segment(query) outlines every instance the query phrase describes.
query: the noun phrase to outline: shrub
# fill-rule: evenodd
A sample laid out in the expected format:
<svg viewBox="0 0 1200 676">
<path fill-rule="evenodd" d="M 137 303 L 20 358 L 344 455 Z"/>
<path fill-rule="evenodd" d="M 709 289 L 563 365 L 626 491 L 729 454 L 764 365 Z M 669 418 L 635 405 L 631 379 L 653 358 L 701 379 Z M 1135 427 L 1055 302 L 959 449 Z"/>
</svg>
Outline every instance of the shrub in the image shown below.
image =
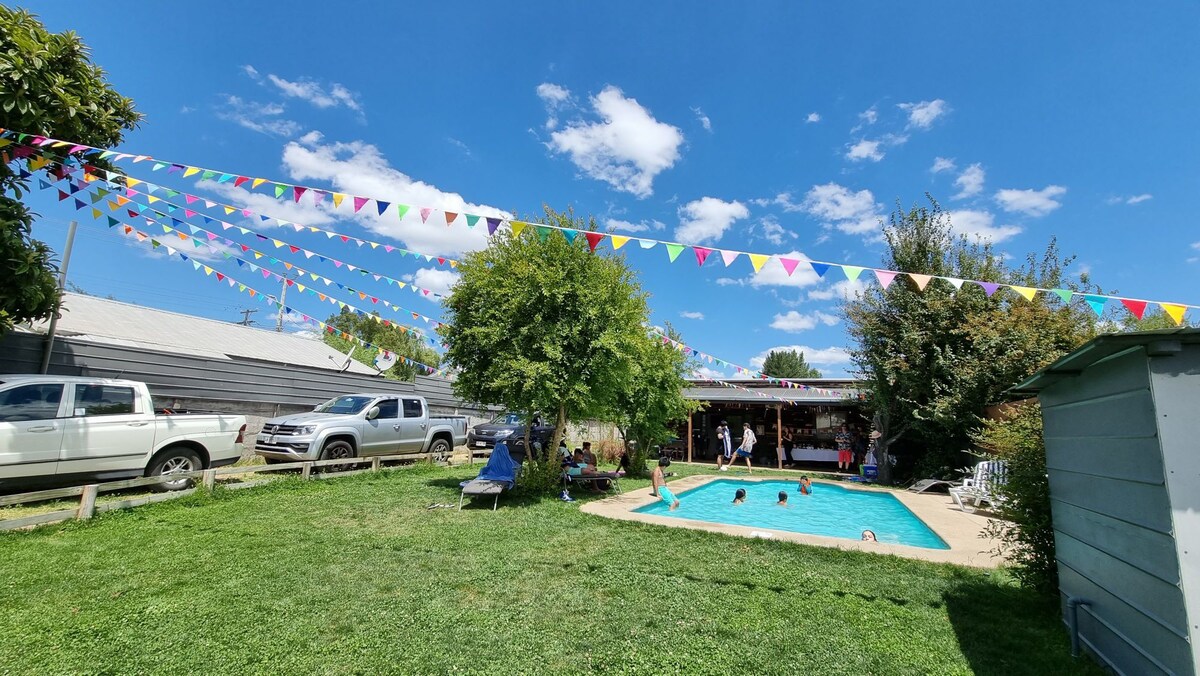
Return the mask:
<svg viewBox="0 0 1200 676">
<path fill-rule="evenodd" d="M 599 461 L 608 464 L 616 464 L 624 450 L 624 446 L 620 441 L 612 439 L 605 439 L 593 443 L 593 450 Z"/>
<path fill-rule="evenodd" d="M 1014 575 L 1024 586 L 1049 593 L 1057 590 L 1057 571 L 1055 557 L 1055 545 L 1040 407 L 1035 403 L 1024 403 L 1013 407 L 1001 419 L 984 421 L 984 427 L 975 437 L 976 443 L 1006 462 L 1008 469 L 1007 483 L 998 490 L 1004 499 L 998 508 L 998 514 L 1007 521 L 991 521 L 986 532 L 1000 540 L 999 552 L 1012 562 Z"/>
</svg>

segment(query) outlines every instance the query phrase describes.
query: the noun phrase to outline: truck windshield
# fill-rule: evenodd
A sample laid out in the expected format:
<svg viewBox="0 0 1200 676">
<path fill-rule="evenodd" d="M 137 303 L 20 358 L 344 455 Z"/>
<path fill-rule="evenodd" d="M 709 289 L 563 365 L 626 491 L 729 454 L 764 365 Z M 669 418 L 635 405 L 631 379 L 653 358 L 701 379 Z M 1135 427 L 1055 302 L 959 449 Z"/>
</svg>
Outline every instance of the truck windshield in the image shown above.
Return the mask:
<svg viewBox="0 0 1200 676">
<path fill-rule="evenodd" d="M 374 399 L 374 397 L 358 396 L 342 396 L 328 401 L 314 409 L 314 412 L 322 413 L 341 414 L 357 414 L 367 407 Z"/>
<path fill-rule="evenodd" d="M 515 413 L 504 413 L 491 420 L 491 424 L 508 425 L 520 425 L 524 423 L 523 416 Z"/>
</svg>

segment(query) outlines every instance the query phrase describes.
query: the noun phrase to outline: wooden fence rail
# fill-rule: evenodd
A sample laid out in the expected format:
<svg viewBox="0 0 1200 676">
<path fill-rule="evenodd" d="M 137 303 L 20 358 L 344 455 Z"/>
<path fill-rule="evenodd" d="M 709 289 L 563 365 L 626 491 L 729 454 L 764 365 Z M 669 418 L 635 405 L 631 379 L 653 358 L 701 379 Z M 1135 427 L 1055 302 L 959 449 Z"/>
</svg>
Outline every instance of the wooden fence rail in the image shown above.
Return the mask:
<svg viewBox="0 0 1200 676">
<path fill-rule="evenodd" d="M 188 489 L 101 503 L 96 502 L 99 494 L 128 489 L 146 487 L 186 478 L 199 483 L 203 489 L 211 490 L 215 485 L 217 477 L 246 474 L 270 473 L 300 469 L 302 479 L 316 479 L 348 476 L 387 469 L 382 463 L 392 461 L 427 461 L 442 465 L 449 464 L 431 453 L 406 453 L 396 455 L 324 460 L 249 466 L 234 466 L 140 478 L 0 496 L 0 507 L 78 497 L 80 501 L 78 507 L 0 521 L 0 531 L 17 529 L 75 519 L 88 519 L 99 513 L 165 501 L 193 494 L 198 488 L 194 486 Z M 269 483 L 271 478 L 226 485 L 227 489 L 249 488 Z M 330 473 L 314 472 L 318 468 L 369 465 L 367 468 Z"/>
</svg>

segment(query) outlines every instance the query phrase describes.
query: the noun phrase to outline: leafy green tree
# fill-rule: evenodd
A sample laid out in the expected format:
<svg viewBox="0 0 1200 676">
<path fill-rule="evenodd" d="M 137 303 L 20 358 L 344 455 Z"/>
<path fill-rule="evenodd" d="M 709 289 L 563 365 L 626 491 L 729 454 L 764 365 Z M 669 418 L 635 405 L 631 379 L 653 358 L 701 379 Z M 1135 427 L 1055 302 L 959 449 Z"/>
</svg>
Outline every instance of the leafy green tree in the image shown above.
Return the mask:
<svg viewBox="0 0 1200 676">
<path fill-rule="evenodd" d="M 681 351 L 663 344 L 661 338 L 642 334 L 630 344 L 627 354 L 631 359 L 629 381 L 618 393 L 610 417 L 621 429 L 630 462 L 629 475 L 642 476 L 647 473 L 646 459 L 650 448 L 670 441 L 674 436 L 679 422 L 686 420 L 688 415 L 701 407 L 700 403 L 683 397 L 687 385 L 686 376 L 695 368 Z M 668 324 L 666 333 L 670 338 L 680 342 L 681 336 Z"/>
<path fill-rule="evenodd" d="M 557 447 L 570 419 L 603 418 L 630 381 L 631 351 L 643 340 L 648 314 L 645 296 L 622 257 L 589 252 L 582 236 L 570 241 L 551 229 L 531 225 L 517 237 L 499 233 L 488 248 L 468 254 L 459 266 L 461 276 L 452 295 L 443 301 L 447 321 L 439 329 L 448 346 L 445 363 L 459 370 L 453 388 L 465 400 L 503 406 L 512 411 L 539 411 L 551 415 L 557 427 L 550 448 Z M 530 487 L 549 487 L 557 481 L 558 460 L 543 461 L 530 454 L 532 465 L 522 476 Z M 572 212 L 558 213 L 546 207 L 543 223 L 594 231 L 595 221 L 575 217 Z"/>
<path fill-rule="evenodd" d="M 50 34 L 33 14 L 0 5 L 0 128 L 70 140 L 105 149 L 121 142 L 123 131 L 135 127 L 141 119 L 131 100 L 120 95 L 106 81 L 104 71 L 92 63 L 86 47 L 75 33 Z M 14 323 L 47 319 L 59 309 L 60 297 L 56 282 L 56 263 L 51 248 L 31 237 L 33 216 L 19 200 L 30 187 L 20 176 L 25 160 L 0 165 L 0 335 L 10 330 Z M 107 166 L 97 158 L 89 158 L 94 165 Z"/>
<path fill-rule="evenodd" d="M 774 350 L 770 351 L 763 363 L 761 371 L 768 376 L 787 379 L 820 378 L 821 374 L 819 370 L 806 363 L 803 352 L 790 349 L 788 350 Z"/>
<path fill-rule="evenodd" d="M 437 368 L 439 364 L 439 355 L 421 338 L 384 324 L 377 313 L 369 315 L 357 313 L 344 307 L 339 313 L 329 317 L 325 322 L 340 331 L 378 346 L 378 348 L 364 348 L 356 341 L 346 339 L 339 334 L 326 331 L 323 335 L 324 342 L 344 354 L 354 347 L 353 358 L 372 366 L 380 347 L 395 354 Z M 387 379 L 411 381 L 419 374 L 425 376 L 425 371 L 397 360 L 395 365 L 382 374 Z"/>
<path fill-rule="evenodd" d="M 962 450 L 967 448 L 985 407 L 1003 399 L 1003 391 L 1088 339 L 1096 332 L 1097 320 L 1089 309 L 1061 304 L 1057 296 L 1038 295 L 1030 302 L 1007 290 L 988 296 L 982 287 L 966 282 L 960 290 L 946 281 L 932 280 L 923 291 L 906 279 L 899 279 L 886 290 L 874 285 L 844 307 L 849 333 L 857 344 L 851 354 L 865 385 L 868 406 L 881 437 L 878 443 L 883 479 L 890 480 L 889 448 L 901 438 L 914 453 L 915 471 L 927 476 L 947 476 L 955 470 Z M 931 206 L 895 211 L 883 231 L 887 248 L 882 264 L 884 268 L 944 277 L 1045 288 L 1083 289 L 1086 277 L 1078 284 L 1068 282 L 1063 273 L 1072 260 L 1062 258 L 1053 239 L 1042 256 L 1030 256 L 1024 266 L 1011 270 L 989 244 L 974 243 L 954 234 L 948 215 L 930 198 Z"/>
</svg>

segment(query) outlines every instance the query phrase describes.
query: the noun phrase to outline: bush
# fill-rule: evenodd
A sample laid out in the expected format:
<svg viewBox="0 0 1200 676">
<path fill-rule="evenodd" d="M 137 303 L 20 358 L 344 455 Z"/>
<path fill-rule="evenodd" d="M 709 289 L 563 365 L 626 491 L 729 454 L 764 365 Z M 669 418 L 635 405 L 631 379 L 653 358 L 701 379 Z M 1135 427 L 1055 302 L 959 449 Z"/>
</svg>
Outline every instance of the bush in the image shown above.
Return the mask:
<svg viewBox="0 0 1200 676">
<path fill-rule="evenodd" d="M 983 429 L 975 436 L 976 443 L 1006 462 L 1008 469 L 1007 483 L 998 490 L 1005 500 L 998 506 L 998 514 L 1007 521 L 992 521 L 986 532 L 1002 541 L 998 551 L 1013 563 L 1013 573 L 1023 586 L 1052 594 L 1057 588 L 1057 571 L 1055 557 L 1055 545 L 1040 407 L 1035 403 L 1024 403 L 1011 408 L 1003 419 L 985 421 Z"/>
<path fill-rule="evenodd" d="M 611 439 L 605 439 L 598 442 L 594 442 L 593 446 L 594 452 L 600 462 L 607 464 L 616 464 L 624 450 L 624 446 L 620 441 Z"/>
</svg>

